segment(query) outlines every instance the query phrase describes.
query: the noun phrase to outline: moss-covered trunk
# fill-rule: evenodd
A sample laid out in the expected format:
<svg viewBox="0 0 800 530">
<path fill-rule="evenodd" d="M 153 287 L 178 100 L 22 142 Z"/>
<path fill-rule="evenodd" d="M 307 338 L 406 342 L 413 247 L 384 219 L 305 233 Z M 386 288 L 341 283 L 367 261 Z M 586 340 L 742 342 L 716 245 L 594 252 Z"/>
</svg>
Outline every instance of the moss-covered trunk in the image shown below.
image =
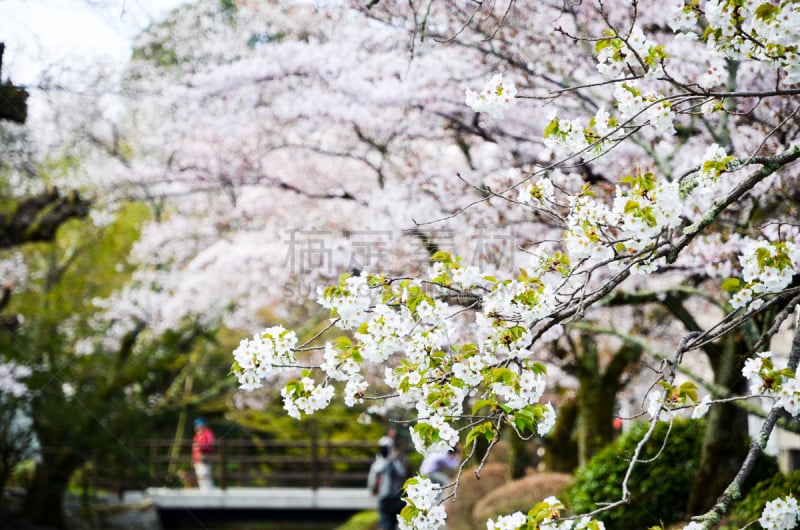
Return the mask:
<svg viewBox="0 0 800 530">
<path fill-rule="evenodd" d="M 719 496 L 737 473 L 747 451 L 748 437 L 747 416 L 744 410 L 731 403 L 712 406 L 709 412 L 707 428 L 704 437 L 699 468 L 693 483 L 687 508 L 689 513 L 703 513 L 712 507 Z M 717 356 L 709 356 L 713 365 L 715 383 L 736 393 L 746 393 L 745 382 L 741 375 L 741 369 L 744 357 L 738 350 L 746 347 L 745 342 L 730 338 Z"/>
<path fill-rule="evenodd" d="M 594 454 L 614 439 L 613 419 L 617 390 L 617 386 L 607 386 L 598 373 L 578 375 L 580 382 L 577 397 L 577 416 L 576 420 L 577 436 L 578 460 L 580 466 L 585 465 Z"/>
<path fill-rule="evenodd" d="M 576 422 L 579 465 L 584 466 L 594 454 L 612 441 L 614 436 L 613 423 L 617 394 L 626 384 L 624 375 L 628 369 L 638 361 L 641 355 L 641 348 L 625 343 L 615 353 L 607 352 L 604 371 L 601 366 L 601 355 L 594 337 L 588 333 L 582 333 L 578 355 L 577 374 L 579 385 L 577 396 L 577 415 Z"/>
<path fill-rule="evenodd" d="M 552 431 L 544 440 L 545 451 L 544 460 L 545 470 L 552 472 L 560 472 L 571 473 L 578 467 L 577 448 L 574 432 L 577 419 L 577 406 L 575 401 L 566 401 L 561 404 L 557 412 L 556 422 Z"/>
<path fill-rule="evenodd" d="M 527 448 L 528 442 L 522 439 L 514 433 L 511 434 L 509 445 L 510 447 L 508 463 L 508 477 L 509 481 L 515 480 L 524 477 L 531 459 Z"/>
<path fill-rule="evenodd" d="M 81 462 L 80 458 L 76 455 L 70 454 L 67 449 L 43 450 L 42 458 L 36 467 L 33 479 L 26 491 L 23 507 L 23 515 L 25 519 L 34 524 L 60 529 L 67 528 L 64 513 L 64 500 L 70 478 Z"/>
</svg>

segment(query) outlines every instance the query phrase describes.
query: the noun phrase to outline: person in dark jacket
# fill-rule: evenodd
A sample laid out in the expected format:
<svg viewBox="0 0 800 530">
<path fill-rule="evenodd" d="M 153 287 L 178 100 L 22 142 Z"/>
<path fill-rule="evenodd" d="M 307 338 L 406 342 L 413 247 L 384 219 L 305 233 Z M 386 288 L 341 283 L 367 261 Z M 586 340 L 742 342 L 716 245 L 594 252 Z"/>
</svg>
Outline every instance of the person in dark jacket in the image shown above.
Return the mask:
<svg viewBox="0 0 800 530">
<path fill-rule="evenodd" d="M 377 506 L 380 518 L 380 530 L 395 530 L 398 526 L 397 517 L 405 504 L 402 498 L 402 488 L 405 481 L 406 471 L 405 465 L 400 457 L 396 448 L 391 448 L 387 445 L 381 444 L 377 455 L 370 468 L 367 483 L 368 488 L 377 498 Z"/>
</svg>

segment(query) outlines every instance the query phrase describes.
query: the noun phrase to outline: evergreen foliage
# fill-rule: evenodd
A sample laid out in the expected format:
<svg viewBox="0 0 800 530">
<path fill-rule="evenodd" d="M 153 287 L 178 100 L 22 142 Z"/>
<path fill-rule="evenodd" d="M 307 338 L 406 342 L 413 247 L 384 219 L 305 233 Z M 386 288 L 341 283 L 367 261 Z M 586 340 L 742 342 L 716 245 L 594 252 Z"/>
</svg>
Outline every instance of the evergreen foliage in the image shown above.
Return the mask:
<svg viewBox="0 0 800 530">
<path fill-rule="evenodd" d="M 652 463 L 641 465 L 635 468 L 630 482 L 631 494 L 631 503 L 627 506 L 601 513 L 597 516 L 610 528 L 647 528 L 662 523 L 667 524 L 684 519 L 692 480 L 698 468 L 700 451 L 704 429 L 704 422 L 677 419 L 670 430 L 668 422 L 660 422 L 639 458 L 643 461 L 654 459 Z M 630 431 L 595 455 L 584 468 L 580 469 L 573 484 L 567 491 L 564 502 L 577 513 L 584 513 L 599 507 L 602 502 L 613 501 L 621 497 L 620 485 L 636 447 L 648 428 L 648 424 L 637 422 Z M 668 443 L 664 444 L 664 438 L 669 435 Z"/>
</svg>

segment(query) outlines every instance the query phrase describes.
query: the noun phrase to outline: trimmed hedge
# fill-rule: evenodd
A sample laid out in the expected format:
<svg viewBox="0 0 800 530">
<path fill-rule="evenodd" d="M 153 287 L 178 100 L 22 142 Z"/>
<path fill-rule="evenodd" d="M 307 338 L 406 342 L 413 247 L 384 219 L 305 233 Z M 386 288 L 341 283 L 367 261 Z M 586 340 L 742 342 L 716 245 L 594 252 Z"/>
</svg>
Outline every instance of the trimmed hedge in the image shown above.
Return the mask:
<svg viewBox="0 0 800 530">
<path fill-rule="evenodd" d="M 473 530 L 472 523 L 472 515 L 475 505 L 490 493 L 506 484 L 507 465 L 490 461 L 480 472 L 480 479 L 474 475 L 474 468 L 464 470 L 461 479 L 455 502 L 445 501 L 445 508 L 448 512 L 447 525 L 447 530 Z"/>
<path fill-rule="evenodd" d="M 561 473 L 535 473 L 501 486 L 488 494 L 475 504 L 472 515 L 473 528 L 478 529 L 486 528 L 486 521 L 490 518 L 494 519 L 501 515 L 505 515 L 520 511 L 525 513 L 537 503 L 551 496 L 561 497 L 561 493 L 572 481 L 572 475 Z"/>
</svg>

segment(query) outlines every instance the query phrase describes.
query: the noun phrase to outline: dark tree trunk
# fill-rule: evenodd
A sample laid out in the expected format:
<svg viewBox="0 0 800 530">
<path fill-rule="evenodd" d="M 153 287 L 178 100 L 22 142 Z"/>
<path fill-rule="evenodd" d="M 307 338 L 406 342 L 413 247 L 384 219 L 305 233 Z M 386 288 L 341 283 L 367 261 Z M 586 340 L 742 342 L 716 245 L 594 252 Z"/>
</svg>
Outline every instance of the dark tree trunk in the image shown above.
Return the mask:
<svg viewBox="0 0 800 530">
<path fill-rule="evenodd" d="M 524 477 L 526 473 L 526 469 L 530 462 L 530 455 L 527 449 L 528 442 L 522 439 L 513 432 L 510 432 L 510 446 L 508 468 L 508 477 L 509 481 L 515 480 Z"/>
<path fill-rule="evenodd" d="M 584 466 L 594 454 L 611 442 L 614 436 L 613 425 L 614 409 L 616 400 L 617 388 L 604 385 L 603 378 L 596 374 L 582 374 L 579 385 L 578 394 L 576 427 L 577 425 L 577 437 L 578 459 L 579 465 Z"/>
<path fill-rule="evenodd" d="M 44 450 L 42 460 L 37 464 L 32 482 L 27 489 L 23 507 L 23 515 L 30 523 L 61 529 L 67 528 L 64 514 L 64 499 L 71 476 L 80 463 L 79 459 L 63 450 L 56 452 L 51 452 Z"/>
<path fill-rule="evenodd" d="M 546 471 L 572 473 L 578 466 L 578 454 L 577 445 L 574 434 L 578 411 L 575 401 L 564 401 L 558 409 L 556 422 L 552 431 L 543 441 L 545 447 L 544 464 Z"/>
<path fill-rule="evenodd" d="M 736 474 L 747 451 L 748 445 L 747 415 L 744 410 L 732 404 L 723 404 L 711 407 L 702 447 L 701 458 L 698 471 L 693 483 L 687 508 L 689 513 L 703 513 L 712 507 L 720 495 Z M 739 354 L 739 349 L 747 349 L 746 342 L 730 338 L 717 356 L 709 355 L 714 371 L 714 380 L 716 384 L 737 393 L 746 392 L 745 383 L 741 375 L 744 356 Z"/>
<path fill-rule="evenodd" d="M 584 466 L 593 455 L 613 440 L 614 436 L 613 421 L 617 394 L 626 384 L 624 375 L 628 368 L 638 362 L 642 352 L 641 348 L 624 343 L 610 358 L 603 371 L 601 367 L 601 354 L 598 350 L 594 337 L 588 333 L 582 333 L 578 353 L 577 375 L 579 382 L 577 397 L 577 417 L 576 421 L 579 465 Z"/>
</svg>

